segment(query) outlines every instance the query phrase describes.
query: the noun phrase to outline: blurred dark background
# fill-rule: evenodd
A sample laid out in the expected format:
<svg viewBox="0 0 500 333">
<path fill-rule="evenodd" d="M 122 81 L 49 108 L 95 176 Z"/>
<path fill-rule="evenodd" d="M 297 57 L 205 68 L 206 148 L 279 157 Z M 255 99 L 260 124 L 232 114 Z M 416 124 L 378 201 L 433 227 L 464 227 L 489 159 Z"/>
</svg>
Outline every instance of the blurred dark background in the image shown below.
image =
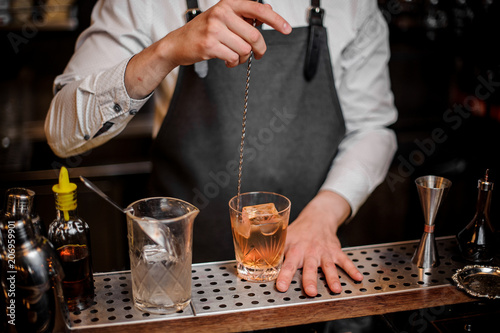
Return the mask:
<svg viewBox="0 0 500 333">
<path fill-rule="evenodd" d="M 414 182 L 417 177 L 430 174 L 446 177 L 454 182 L 437 217 L 436 236 L 454 235 L 472 219 L 475 209 L 477 180 L 490 170 L 490 179 L 494 182 L 499 172 L 499 154 L 497 150 L 500 133 L 500 83 L 499 56 L 496 45 L 499 37 L 499 3 L 493 0 L 379 0 L 379 5 L 389 23 L 392 55 L 390 68 L 395 101 L 400 117 L 393 127 L 397 134 L 399 147 L 385 182 L 379 186 L 351 222 L 340 229 L 344 247 L 421 238 L 423 228 L 423 217 Z M 90 23 L 90 12 L 95 1 L 57 1 L 59 6 L 45 9 L 54 11 L 51 16 L 38 10 L 45 1 L 12 1 L 20 6 L 12 13 L 4 5 L 10 1 L 0 1 L 0 194 L 0 208 L 5 204 L 3 193 L 10 187 L 28 187 L 36 192 L 36 210 L 47 226 L 54 219 L 55 211 L 51 186 L 57 182 L 59 166 L 66 165 L 78 186 L 79 214 L 91 225 L 94 267 L 96 272 L 128 269 L 125 217 L 82 185 L 75 177 L 82 175 L 88 177 L 123 207 L 146 195 L 148 176 L 151 167 L 148 157 L 151 140 L 152 113 L 146 109 L 138 114 L 123 133 L 108 143 L 83 155 L 65 159 L 57 158 L 46 144 L 43 129 L 44 118 L 52 97 L 52 83 L 55 76 L 61 73 L 72 54 L 77 37 Z M 491 215 L 494 226 L 500 227 L 497 199 L 494 193 Z"/>
</svg>

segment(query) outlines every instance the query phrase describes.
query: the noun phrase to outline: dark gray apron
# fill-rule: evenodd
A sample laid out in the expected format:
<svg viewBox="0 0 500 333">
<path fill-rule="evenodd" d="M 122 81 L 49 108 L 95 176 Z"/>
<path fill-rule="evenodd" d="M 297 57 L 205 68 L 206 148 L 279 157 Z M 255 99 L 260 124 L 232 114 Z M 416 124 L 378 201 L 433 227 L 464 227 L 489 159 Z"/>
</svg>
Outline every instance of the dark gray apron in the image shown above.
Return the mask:
<svg viewBox="0 0 500 333">
<path fill-rule="evenodd" d="M 292 33 L 286 36 L 274 30 L 262 30 L 268 48 L 263 58 L 252 62 L 241 191 L 273 191 L 287 196 L 292 202 L 290 221 L 294 220 L 307 203 L 313 198 L 324 181 L 345 132 L 345 126 L 335 87 L 325 30 L 322 26 L 315 38 L 320 44 L 320 53 L 316 71 L 312 78 L 305 79 L 304 68 L 309 37 L 310 27 L 294 28 Z M 193 66 L 182 66 L 179 71 L 178 82 L 168 111 L 152 149 L 153 168 L 151 182 L 152 195 L 170 196 L 186 200 L 202 210 L 194 222 L 193 262 L 204 262 L 234 259 L 234 254 L 228 208 L 228 201 L 236 194 L 239 152 L 246 73 L 246 64 L 230 69 L 219 59 L 208 60 L 208 73 L 203 79 L 196 73 Z"/>
</svg>

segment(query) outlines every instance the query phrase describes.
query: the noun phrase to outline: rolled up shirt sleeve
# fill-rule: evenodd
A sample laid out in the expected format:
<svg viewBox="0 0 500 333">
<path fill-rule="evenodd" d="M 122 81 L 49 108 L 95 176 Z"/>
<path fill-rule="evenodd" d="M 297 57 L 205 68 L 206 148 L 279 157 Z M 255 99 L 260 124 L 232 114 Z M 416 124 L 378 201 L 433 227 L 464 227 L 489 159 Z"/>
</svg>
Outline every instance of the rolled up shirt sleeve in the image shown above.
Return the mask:
<svg viewBox="0 0 500 333">
<path fill-rule="evenodd" d="M 130 98 L 125 87 L 124 78 L 126 67 L 130 59 L 136 54 L 152 43 L 147 31 L 150 13 L 149 6 L 139 11 L 134 11 L 130 2 L 112 1 L 100 1 L 95 6 L 92 16 L 93 23 L 78 39 L 75 53 L 63 73 L 54 80 L 54 96 L 45 120 L 45 131 L 48 144 L 57 156 L 66 157 L 80 154 L 102 144 L 120 133 L 151 96 L 138 100 Z"/>
<path fill-rule="evenodd" d="M 65 84 L 57 93 L 52 101 L 45 123 L 45 130 L 48 144 L 56 155 L 64 157 L 80 154 L 102 144 L 120 133 L 132 118 L 144 105 L 150 96 L 140 100 L 133 99 L 129 97 L 124 86 L 123 76 L 128 60 L 127 60 L 105 71 L 89 75 L 82 79 Z M 56 80 L 56 85 L 60 82 Z"/>
</svg>

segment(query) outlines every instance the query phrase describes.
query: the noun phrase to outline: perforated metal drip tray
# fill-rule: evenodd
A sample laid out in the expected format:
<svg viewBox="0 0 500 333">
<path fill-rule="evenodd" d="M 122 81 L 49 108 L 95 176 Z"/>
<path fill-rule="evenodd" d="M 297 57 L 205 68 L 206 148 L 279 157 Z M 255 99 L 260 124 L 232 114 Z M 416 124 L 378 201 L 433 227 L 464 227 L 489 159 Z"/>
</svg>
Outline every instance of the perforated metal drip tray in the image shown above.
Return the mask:
<svg viewBox="0 0 500 333">
<path fill-rule="evenodd" d="M 207 316 L 228 313 L 240 313 L 273 307 L 285 307 L 314 302 L 331 302 L 344 299 L 410 291 L 421 289 L 450 285 L 450 278 L 463 264 L 452 259 L 456 256 L 456 242 L 454 237 L 437 238 L 438 253 L 441 261 L 440 266 L 424 272 L 411 264 L 411 258 L 419 242 L 414 241 L 350 248 L 344 248 L 345 252 L 365 277 L 361 283 L 352 281 L 341 269 L 339 274 L 343 292 L 334 294 L 328 287 L 323 273 L 319 271 L 318 292 L 317 297 L 307 297 L 303 291 L 301 284 L 301 270 L 297 271 L 288 292 L 281 293 L 276 290 L 274 282 L 262 283 L 249 282 L 236 277 L 235 261 L 195 264 L 192 268 L 192 307 L 188 307 L 184 310 L 170 315 L 156 315 L 145 313 L 135 308 L 133 303 L 131 275 L 130 271 L 94 274 L 96 291 L 95 304 L 88 309 L 70 314 L 70 325 L 73 330 L 103 326 L 119 325 L 150 321 L 166 321 L 195 316 Z"/>
</svg>

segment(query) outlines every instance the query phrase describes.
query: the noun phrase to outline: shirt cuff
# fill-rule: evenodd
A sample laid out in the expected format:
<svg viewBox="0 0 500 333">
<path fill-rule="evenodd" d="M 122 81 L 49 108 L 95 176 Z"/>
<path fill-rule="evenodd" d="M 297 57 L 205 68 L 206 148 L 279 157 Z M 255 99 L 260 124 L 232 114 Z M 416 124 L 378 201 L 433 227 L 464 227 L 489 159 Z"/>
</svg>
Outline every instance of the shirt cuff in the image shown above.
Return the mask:
<svg viewBox="0 0 500 333">
<path fill-rule="evenodd" d="M 131 58 L 130 57 L 111 69 L 103 72 L 98 76 L 96 84 L 96 95 L 97 105 L 104 121 L 103 123 L 125 114 L 135 115 L 142 106 L 146 103 L 153 93 L 141 99 L 134 99 L 129 96 L 125 87 L 125 71 Z"/>
<path fill-rule="evenodd" d="M 337 167 L 331 170 L 326 180 L 320 189 L 321 190 L 328 190 L 336 193 L 342 196 L 347 201 L 351 208 L 351 214 L 349 218 L 350 219 L 355 216 L 359 209 L 366 200 L 370 192 L 370 180 L 368 176 L 362 168 L 351 167 L 349 168 L 343 168 Z"/>
</svg>

